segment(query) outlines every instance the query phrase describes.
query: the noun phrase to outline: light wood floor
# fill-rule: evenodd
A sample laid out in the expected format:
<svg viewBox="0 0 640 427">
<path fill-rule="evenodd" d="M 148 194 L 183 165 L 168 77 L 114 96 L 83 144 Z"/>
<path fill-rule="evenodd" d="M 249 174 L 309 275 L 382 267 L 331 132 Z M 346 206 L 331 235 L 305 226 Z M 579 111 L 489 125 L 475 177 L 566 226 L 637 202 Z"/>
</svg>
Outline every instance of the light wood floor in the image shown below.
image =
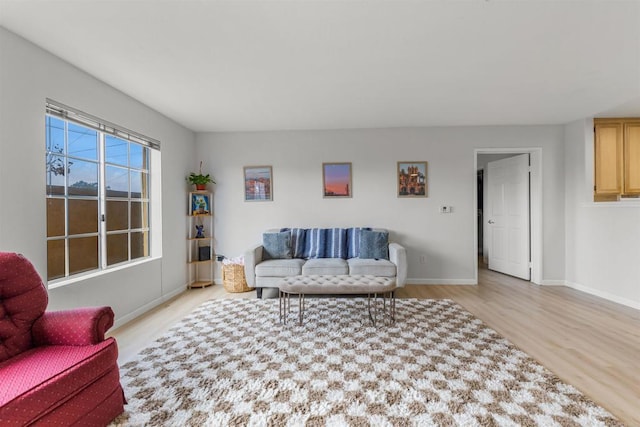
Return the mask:
<svg viewBox="0 0 640 427">
<path fill-rule="evenodd" d="M 481 269 L 478 286 L 410 285 L 398 292 L 398 298 L 446 298 L 454 300 L 564 380 L 577 388 L 630 426 L 640 426 L 640 311 L 623 306 L 564 287 L 541 287 L 512 277 Z M 212 298 L 255 298 L 255 292 L 240 294 L 227 294 L 221 286 L 217 285 L 209 288 L 190 290 L 112 332 L 118 341 L 121 364 L 133 358 L 137 353 L 202 302 Z"/>
</svg>

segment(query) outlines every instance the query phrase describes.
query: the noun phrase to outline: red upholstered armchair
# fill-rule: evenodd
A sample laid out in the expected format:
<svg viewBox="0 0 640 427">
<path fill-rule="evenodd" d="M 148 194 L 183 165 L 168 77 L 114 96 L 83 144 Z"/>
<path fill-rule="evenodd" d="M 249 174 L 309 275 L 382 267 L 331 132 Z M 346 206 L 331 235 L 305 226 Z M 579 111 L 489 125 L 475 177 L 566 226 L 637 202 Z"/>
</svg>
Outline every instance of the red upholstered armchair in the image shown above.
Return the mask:
<svg viewBox="0 0 640 427">
<path fill-rule="evenodd" d="M 117 362 L 117 345 L 113 338 L 104 339 L 104 334 L 113 324 L 114 314 L 110 307 L 86 308 L 54 312 L 45 312 L 48 298 L 46 289 L 31 263 L 19 254 L 0 252 L 0 426 L 40 425 L 89 426 L 106 425 L 123 411 L 124 397 L 120 383 Z"/>
</svg>

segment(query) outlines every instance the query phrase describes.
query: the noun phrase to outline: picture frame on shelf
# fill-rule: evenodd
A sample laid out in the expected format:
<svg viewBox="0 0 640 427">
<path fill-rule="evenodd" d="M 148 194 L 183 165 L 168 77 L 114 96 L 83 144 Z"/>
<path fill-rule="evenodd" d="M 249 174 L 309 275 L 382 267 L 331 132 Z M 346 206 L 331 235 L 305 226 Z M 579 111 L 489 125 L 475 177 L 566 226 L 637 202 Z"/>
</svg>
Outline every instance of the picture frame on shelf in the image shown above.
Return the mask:
<svg viewBox="0 0 640 427">
<path fill-rule="evenodd" d="M 416 161 L 412 162 L 400 161 L 397 164 L 397 181 L 398 187 L 397 192 L 397 196 L 401 198 L 422 198 L 427 197 L 427 161 Z"/>
<path fill-rule="evenodd" d="M 244 175 L 245 201 L 273 201 L 273 191 L 272 166 L 246 166 L 243 168 Z"/>
<path fill-rule="evenodd" d="M 323 175 L 323 198 L 352 198 L 352 166 L 351 162 L 343 162 L 339 163 L 322 163 Z"/>
<path fill-rule="evenodd" d="M 191 193 L 191 201 L 190 212 L 192 216 L 205 215 L 210 215 L 210 205 L 209 194 L 206 194 L 194 192 L 195 193 Z"/>
</svg>

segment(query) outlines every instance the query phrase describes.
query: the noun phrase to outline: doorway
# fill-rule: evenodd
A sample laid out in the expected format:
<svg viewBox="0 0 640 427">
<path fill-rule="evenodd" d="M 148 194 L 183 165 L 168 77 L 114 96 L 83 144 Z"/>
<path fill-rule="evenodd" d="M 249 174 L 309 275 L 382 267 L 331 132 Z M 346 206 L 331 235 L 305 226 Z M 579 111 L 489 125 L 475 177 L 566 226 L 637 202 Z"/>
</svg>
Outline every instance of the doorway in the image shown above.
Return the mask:
<svg viewBox="0 0 640 427">
<path fill-rule="evenodd" d="M 474 247 L 478 248 L 475 260 L 475 282 L 478 283 L 478 268 L 481 263 L 487 265 L 489 261 L 489 251 L 487 242 L 489 231 L 487 223 L 489 219 L 487 212 L 488 207 L 486 202 L 488 189 L 487 165 L 490 162 L 528 153 L 530 164 L 530 204 L 528 224 L 530 240 L 528 248 L 530 263 L 530 281 L 536 284 L 541 284 L 542 278 L 542 148 L 497 148 L 495 149 L 475 149 L 474 169 L 476 180 L 474 187 L 474 236 Z"/>
</svg>

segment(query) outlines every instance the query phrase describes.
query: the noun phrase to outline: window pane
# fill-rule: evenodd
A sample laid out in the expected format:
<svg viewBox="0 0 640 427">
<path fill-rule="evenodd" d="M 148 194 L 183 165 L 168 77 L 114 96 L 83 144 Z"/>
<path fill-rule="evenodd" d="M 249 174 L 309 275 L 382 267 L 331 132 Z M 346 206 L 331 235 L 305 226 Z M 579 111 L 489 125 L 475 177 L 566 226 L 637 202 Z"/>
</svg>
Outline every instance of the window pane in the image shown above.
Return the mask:
<svg viewBox="0 0 640 427">
<path fill-rule="evenodd" d="M 149 243 L 148 232 L 131 232 L 131 259 L 134 259 L 149 256 Z"/>
<path fill-rule="evenodd" d="M 46 119 L 46 146 L 47 152 L 62 154 L 64 153 L 64 122 L 61 120 L 53 117 L 47 116 Z"/>
<path fill-rule="evenodd" d="M 61 236 L 65 236 L 65 199 L 51 198 L 47 198 L 47 237 Z"/>
<path fill-rule="evenodd" d="M 65 243 L 64 238 L 60 240 L 53 240 L 47 241 L 47 279 L 50 280 L 56 279 L 65 276 Z"/>
<path fill-rule="evenodd" d="M 148 148 L 142 146 L 138 144 L 132 143 L 130 145 L 130 167 L 133 168 L 148 170 Z"/>
<path fill-rule="evenodd" d="M 129 184 L 128 180 L 129 176 L 128 170 L 129 169 L 111 166 L 106 166 L 106 192 L 108 197 L 113 197 L 128 198 L 128 192 Z"/>
<path fill-rule="evenodd" d="M 97 131 L 69 122 L 68 125 L 68 155 L 88 159 L 97 160 Z"/>
<path fill-rule="evenodd" d="M 148 174 L 134 171 L 131 171 L 131 198 L 148 198 Z"/>
<path fill-rule="evenodd" d="M 128 229 L 128 201 L 118 201 L 108 200 L 106 203 L 106 215 L 107 231 L 124 230 Z"/>
<path fill-rule="evenodd" d="M 65 158 L 57 155 L 47 154 L 46 159 L 46 175 L 47 185 L 46 187 L 47 195 L 64 195 L 65 177 L 66 168 L 65 167 Z"/>
<path fill-rule="evenodd" d="M 93 237 L 73 238 L 68 240 L 69 244 L 69 275 L 86 271 L 98 269 L 98 236 Z"/>
<path fill-rule="evenodd" d="M 130 228 L 133 229 L 146 228 L 149 226 L 148 219 L 148 202 L 135 202 L 131 201 L 131 224 Z"/>
<path fill-rule="evenodd" d="M 98 167 L 97 163 L 75 160 L 69 160 L 69 172 L 68 181 L 69 185 L 68 194 L 71 195 L 94 196 L 98 196 Z"/>
<path fill-rule="evenodd" d="M 69 235 L 89 233 L 98 233 L 98 200 L 86 200 L 68 199 L 68 215 L 69 219 L 68 230 Z"/>
<path fill-rule="evenodd" d="M 122 234 L 112 234 L 107 236 L 107 264 L 111 265 L 128 260 L 128 236 L 127 232 Z"/>
<path fill-rule="evenodd" d="M 105 138 L 105 145 L 106 163 L 112 163 L 127 166 L 128 164 L 128 141 L 123 140 L 119 138 L 113 136 L 107 135 Z"/>
</svg>

